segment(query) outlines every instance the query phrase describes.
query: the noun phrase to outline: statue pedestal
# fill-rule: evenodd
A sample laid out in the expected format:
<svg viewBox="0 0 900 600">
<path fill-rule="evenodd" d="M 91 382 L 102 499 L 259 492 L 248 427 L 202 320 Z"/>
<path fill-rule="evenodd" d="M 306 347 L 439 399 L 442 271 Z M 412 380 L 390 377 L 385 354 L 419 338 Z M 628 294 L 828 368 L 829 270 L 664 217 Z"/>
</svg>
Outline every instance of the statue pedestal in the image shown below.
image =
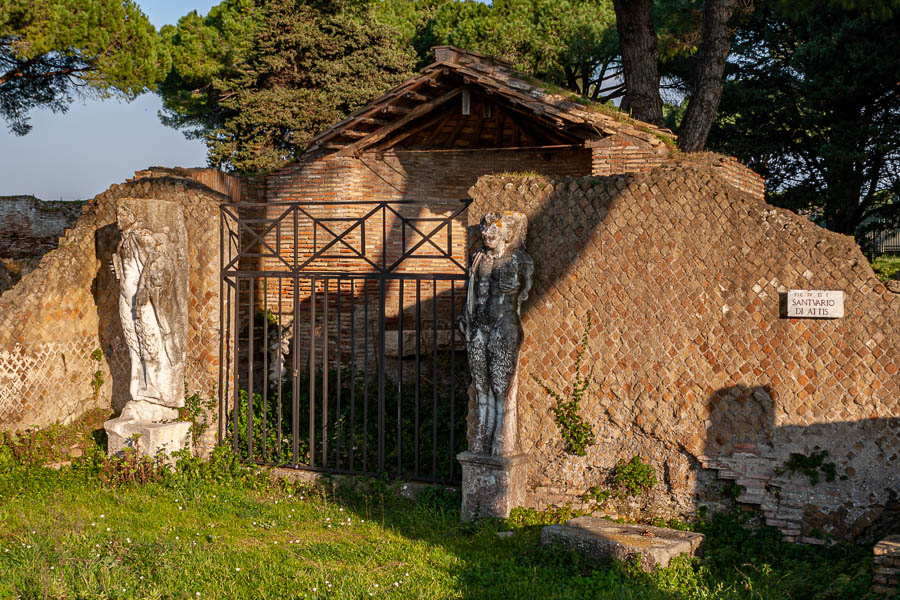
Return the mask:
<svg viewBox="0 0 900 600">
<path fill-rule="evenodd" d="M 168 454 L 185 449 L 190 449 L 191 445 L 190 429 L 191 422 L 183 421 L 163 423 L 157 423 L 121 417 L 104 422 L 104 427 L 108 437 L 108 456 L 123 456 L 126 448 L 131 448 L 137 451 L 139 455 L 154 457 L 161 452 Z"/>
<path fill-rule="evenodd" d="M 524 505 L 527 475 L 528 456 L 524 453 L 505 456 L 495 456 L 467 451 L 456 455 L 462 466 L 462 506 L 461 513 L 463 521 L 468 521 L 481 517 L 491 517 L 504 518 L 508 517 L 512 508 Z"/>
</svg>

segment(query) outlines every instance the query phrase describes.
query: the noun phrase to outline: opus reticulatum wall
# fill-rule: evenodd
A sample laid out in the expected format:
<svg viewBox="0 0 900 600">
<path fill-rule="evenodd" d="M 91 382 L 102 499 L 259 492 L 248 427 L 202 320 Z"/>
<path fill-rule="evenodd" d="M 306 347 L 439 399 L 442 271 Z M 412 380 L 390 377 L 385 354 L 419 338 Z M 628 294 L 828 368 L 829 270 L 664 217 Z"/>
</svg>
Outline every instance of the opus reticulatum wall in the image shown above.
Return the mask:
<svg viewBox="0 0 900 600">
<path fill-rule="evenodd" d="M 160 176 L 115 185 L 86 204 L 83 213 L 54 250 L 44 255 L 38 267 L 0 297 L 0 429 L 20 429 L 70 421 L 91 408 L 120 409 L 127 400 L 130 375 L 128 352 L 122 336 L 118 307 L 118 284 L 109 265 L 120 238 L 116 218 L 116 202 L 122 197 L 181 202 L 186 219 L 190 268 L 189 299 L 189 323 L 185 376 L 188 389 L 206 396 L 213 391 L 218 378 L 219 320 L 218 204 L 230 199 L 189 178 Z M 98 387 L 93 385 L 95 371 L 101 372 L 103 384 Z"/>
<path fill-rule="evenodd" d="M 896 528 L 900 469 L 900 298 L 879 281 L 852 239 L 825 230 L 788 211 L 775 208 L 727 183 L 717 156 L 673 162 L 647 173 L 551 180 L 539 177 L 483 177 L 471 190 L 470 224 L 488 211 L 521 210 L 529 217 L 527 249 L 535 262 L 535 286 L 523 312 L 525 334 L 519 387 L 520 425 L 524 449 L 531 456 L 528 504 L 538 507 L 579 502 L 590 487 L 607 485 L 615 465 L 637 454 L 655 467 L 660 483 L 640 500 L 622 501 L 613 510 L 689 516 L 699 505 L 720 503 L 723 481 L 740 484 L 738 502 L 759 507 L 768 523 L 780 527 L 789 538 L 813 541 L 812 532 L 851 537 Z M 593 366 L 594 382 L 580 411 L 597 437 L 584 458 L 567 454 L 547 396 L 535 377 L 561 391 L 573 380 L 573 365 L 589 314 L 594 322 L 583 364 Z M 839 319 L 783 318 L 783 295 L 790 289 L 842 290 L 846 315 Z M 820 468 L 818 484 L 790 468 L 791 452 L 834 465 L 834 481 Z"/>
</svg>

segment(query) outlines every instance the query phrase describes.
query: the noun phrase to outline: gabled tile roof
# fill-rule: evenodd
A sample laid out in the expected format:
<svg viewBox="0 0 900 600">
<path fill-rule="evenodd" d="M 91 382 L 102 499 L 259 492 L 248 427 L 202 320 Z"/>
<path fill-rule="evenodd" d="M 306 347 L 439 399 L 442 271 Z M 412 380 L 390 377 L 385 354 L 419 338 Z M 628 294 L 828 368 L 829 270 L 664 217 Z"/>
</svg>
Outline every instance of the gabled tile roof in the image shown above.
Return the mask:
<svg viewBox="0 0 900 600">
<path fill-rule="evenodd" d="M 335 151 L 348 155 L 356 154 L 378 144 L 391 145 L 409 136 L 414 122 L 460 96 L 465 89 L 476 90 L 528 119 L 538 120 L 543 127 L 554 130 L 568 141 L 582 143 L 614 135 L 621 135 L 643 141 L 654 146 L 664 143 L 659 136 L 675 138 L 671 131 L 632 119 L 614 110 L 603 110 L 571 101 L 561 94 L 555 94 L 536 82 L 528 81 L 507 63 L 493 57 L 445 46 L 435 48 L 437 61 L 423 69 L 420 74 L 403 83 L 313 138 L 307 148 L 306 155 Z"/>
</svg>

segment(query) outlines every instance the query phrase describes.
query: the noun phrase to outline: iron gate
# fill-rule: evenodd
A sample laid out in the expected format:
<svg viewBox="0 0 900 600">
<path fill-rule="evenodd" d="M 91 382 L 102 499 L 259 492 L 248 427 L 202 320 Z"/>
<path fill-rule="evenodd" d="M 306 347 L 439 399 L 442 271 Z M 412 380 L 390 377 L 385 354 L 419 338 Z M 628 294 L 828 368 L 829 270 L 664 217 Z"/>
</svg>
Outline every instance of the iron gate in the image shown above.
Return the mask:
<svg viewBox="0 0 900 600">
<path fill-rule="evenodd" d="M 467 263 L 464 215 L 468 200 L 447 203 L 393 201 L 246 203 L 222 204 L 220 210 L 220 316 L 219 434 L 246 461 L 339 473 L 392 476 L 412 480 L 454 483 L 461 479 L 455 456 L 465 448 L 468 370 L 462 335 L 456 329 L 456 320 L 465 298 Z"/>
</svg>

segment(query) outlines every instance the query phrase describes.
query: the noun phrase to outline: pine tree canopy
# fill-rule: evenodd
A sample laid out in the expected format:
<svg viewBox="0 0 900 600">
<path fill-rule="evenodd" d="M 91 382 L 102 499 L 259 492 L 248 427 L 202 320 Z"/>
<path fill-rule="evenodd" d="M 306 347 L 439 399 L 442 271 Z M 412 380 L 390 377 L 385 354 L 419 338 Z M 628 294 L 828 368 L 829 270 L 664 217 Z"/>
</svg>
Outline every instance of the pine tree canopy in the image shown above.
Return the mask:
<svg viewBox="0 0 900 600">
<path fill-rule="evenodd" d="M 158 38 L 155 29 L 133 0 L 4 0 L 0 5 L 0 113 L 14 133 L 24 136 L 31 128 L 28 117 L 31 109 L 43 107 L 62 113 L 77 95 L 91 94 L 102 96 L 117 95 L 129 100 L 153 86 L 168 69 L 167 57 L 157 53 Z"/>
</svg>

